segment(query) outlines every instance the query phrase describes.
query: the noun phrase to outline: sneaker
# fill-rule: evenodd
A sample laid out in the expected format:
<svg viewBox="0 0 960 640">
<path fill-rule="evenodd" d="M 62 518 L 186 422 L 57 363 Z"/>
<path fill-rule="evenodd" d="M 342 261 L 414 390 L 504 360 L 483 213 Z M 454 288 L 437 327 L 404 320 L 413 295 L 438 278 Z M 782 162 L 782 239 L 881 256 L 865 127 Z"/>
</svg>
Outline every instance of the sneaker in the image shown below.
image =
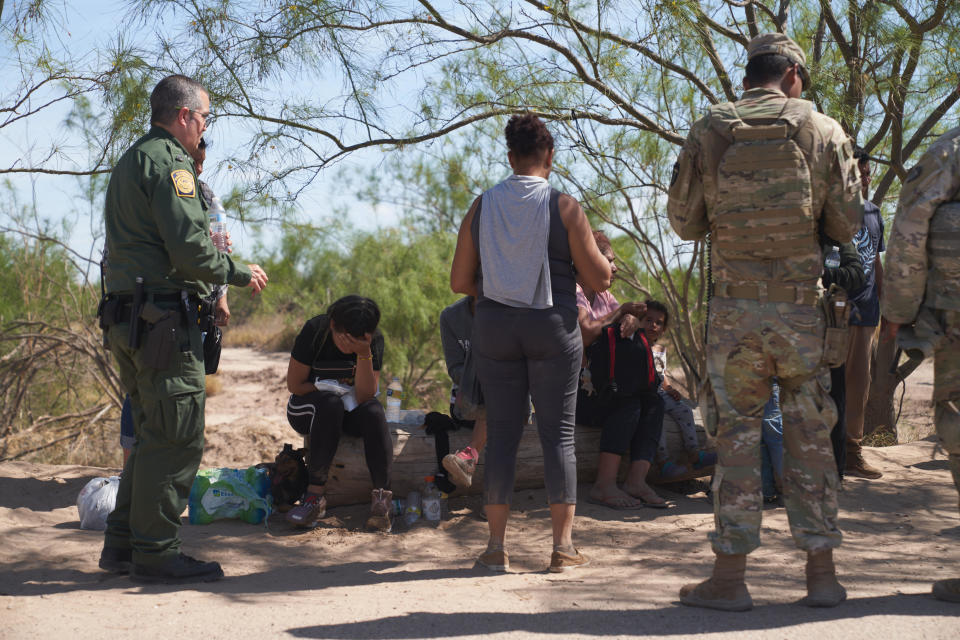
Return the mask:
<svg viewBox="0 0 960 640">
<path fill-rule="evenodd" d="M 472 483 L 472 479 L 479 457 L 478 453 L 472 446 L 468 446 L 454 454 L 449 454 L 444 457 L 442 461 L 442 465 L 450 475 L 451 481 L 459 487 L 470 487 Z"/>
<path fill-rule="evenodd" d="M 366 524 L 367 529 L 374 531 L 379 531 L 388 533 L 392 530 L 391 513 L 393 509 L 392 496 L 392 491 L 384 489 L 372 489 L 371 512 Z"/>
<path fill-rule="evenodd" d="M 492 571 L 501 572 L 506 572 L 509 568 L 509 557 L 507 552 L 501 548 L 492 550 L 488 550 L 479 556 L 477 562 L 482 566 Z"/>
<path fill-rule="evenodd" d="M 870 479 L 877 479 L 881 478 L 883 474 L 876 468 L 866 463 L 862 456 L 848 455 L 845 471 L 845 475 Z"/>
<path fill-rule="evenodd" d="M 105 546 L 102 550 L 99 561 L 99 567 L 104 570 L 112 573 L 123 574 L 129 573 L 132 560 L 132 549 L 127 548 L 125 549 Z"/>
<path fill-rule="evenodd" d="M 156 566 L 152 566 L 133 563 L 130 570 L 130 579 L 140 583 L 179 584 L 201 582 L 210 582 L 218 580 L 224 576 L 221 566 L 216 562 L 203 562 L 181 553 L 167 560 Z"/>
<path fill-rule="evenodd" d="M 292 508 L 286 512 L 285 517 L 286 521 L 293 525 L 298 527 L 312 529 L 318 525 L 318 520 L 326 516 L 326 501 L 325 496 L 313 494 L 305 494 L 300 504 Z"/>
<path fill-rule="evenodd" d="M 575 549 L 575 555 L 571 555 L 561 551 L 553 551 L 549 569 L 550 572 L 558 573 L 568 571 L 578 567 L 587 566 L 590 561 L 586 556 Z"/>
</svg>

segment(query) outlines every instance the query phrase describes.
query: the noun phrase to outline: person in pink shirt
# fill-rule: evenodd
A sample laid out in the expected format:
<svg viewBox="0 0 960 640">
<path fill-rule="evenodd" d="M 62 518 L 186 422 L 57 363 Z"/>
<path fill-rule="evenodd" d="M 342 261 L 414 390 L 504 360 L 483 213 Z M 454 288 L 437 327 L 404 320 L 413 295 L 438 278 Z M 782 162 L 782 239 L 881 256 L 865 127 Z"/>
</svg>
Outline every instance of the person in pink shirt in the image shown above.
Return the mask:
<svg viewBox="0 0 960 640">
<path fill-rule="evenodd" d="M 589 502 L 617 509 L 635 509 L 643 507 L 666 508 L 668 504 L 645 481 L 656 452 L 663 420 L 663 403 L 655 389 L 636 398 L 629 398 L 611 407 L 600 406 L 584 389 L 590 385 L 585 379 L 589 372 L 585 358 L 581 375 L 581 390 L 578 395 L 577 424 L 591 424 L 602 428 L 597 477 L 589 493 Z M 579 325 L 584 346 L 592 344 L 600 335 L 604 326 L 619 323 L 622 337 L 632 337 L 641 327 L 641 320 L 647 312 L 645 303 L 629 302 L 621 305 L 609 291 L 596 292 L 581 283 L 579 277 L 576 289 Z M 615 257 L 610 242 L 602 232 L 594 231 L 594 237 L 601 252 L 610 262 L 612 273 L 616 273 Z M 622 489 L 617 486 L 617 476 L 622 456 L 629 451 L 631 463 Z"/>
</svg>

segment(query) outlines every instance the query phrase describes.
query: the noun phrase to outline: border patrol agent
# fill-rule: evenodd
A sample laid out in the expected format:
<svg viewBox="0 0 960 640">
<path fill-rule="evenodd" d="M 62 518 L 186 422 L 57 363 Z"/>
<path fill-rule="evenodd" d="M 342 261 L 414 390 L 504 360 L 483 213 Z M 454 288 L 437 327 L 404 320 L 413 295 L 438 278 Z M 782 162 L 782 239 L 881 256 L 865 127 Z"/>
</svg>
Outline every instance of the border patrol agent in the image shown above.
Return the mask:
<svg viewBox="0 0 960 640">
<path fill-rule="evenodd" d="M 137 441 L 122 473 L 115 510 L 109 516 L 99 567 L 111 572 L 128 573 L 139 582 L 179 583 L 216 580 L 224 575 L 218 563 L 198 561 L 180 552 L 179 521 L 203 451 L 205 388 L 203 354 L 197 317 L 199 297 L 208 293 L 208 283 L 248 286 L 257 294 L 268 280 L 259 265 L 241 265 L 217 250 L 210 239 L 208 217 L 198 191 L 193 154 L 210 119 L 209 96 L 200 83 L 179 74 L 161 80 L 151 94 L 152 128 L 119 159 L 110 177 L 105 204 L 106 245 L 105 294 L 99 313 L 108 348 L 114 353 L 123 387 L 130 394 Z"/>
<path fill-rule="evenodd" d="M 887 248 L 881 309 L 886 322 L 885 341 L 897 336 L 899 344 L 909 355 L 934 358 L 934 381 L 935 425 L 940 442 L 949 456 L 949 465 L 955 485 L 960 492 L 960 347 L 960 128 L 956 128 L 937 139 L 905 177 Z M 933 584 L 933 595 L 942 600 L 960 602 L 960 578 L 940 580 Z"/>
<path fill-rule="evenodd" d="M 836 420 L 836 407 L 828 394 L 829 373 L 824 365 L 825 316 L 819 308 L 819 282 L 823 267 L 821 235 L 839 244 L 850 241 L 861 222 L 862 208 L 859 179 L 850 141 L 837 122 L 814 111 L 810 102 L 798 98 L 809 81 L 804 51 L 786 35 L 775 33 L 757 36 L 749 42 L 744 93 L 739 101 L 712 106 L 708 114 L 693 125 L 675 165 L 669 191 L 668 212 L 672 228 L 685 240 L 699 240 L 711 234 L 714 293 L 708 320 L 707 371 L 712 391 L 704 389 L 707 425 L 716 429 L 719 460 L 714 477 L 715 532 L 710 535 L 716 560 L 712 577 L 701 584 L 684 586 L 679 595 L 683 604 L 727 610 L 749 610 L 753 603 L 744 581 L 746 555 L 758 547 L 762 505 L 760 455 L 762 411 L 771 394 L 771 378 L 780 379 L 785 451 L 783 470 L 784 496 L 795 544 L 808 552 L 806 605 L 835 606 L 846 597 L 836 578 L 831 551 L 842 542 L 837 525 L 837 490 L 839 482 L 829 434 Z"/>
</svg>

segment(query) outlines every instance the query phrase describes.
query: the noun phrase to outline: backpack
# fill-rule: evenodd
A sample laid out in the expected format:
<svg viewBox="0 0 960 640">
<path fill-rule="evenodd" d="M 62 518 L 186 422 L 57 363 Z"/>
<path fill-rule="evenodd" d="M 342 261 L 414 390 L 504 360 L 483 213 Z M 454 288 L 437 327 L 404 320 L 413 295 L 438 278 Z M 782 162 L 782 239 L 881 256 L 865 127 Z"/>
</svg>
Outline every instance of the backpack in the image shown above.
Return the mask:
<svg viewBox="0 0 960 640">
<path fill-rule="evenodd" d="M 611 324 L 603 327 L 600 337 L 587 348 L 591 383 L 600 403 L 604 405 L 612 403 L 617 398 L 635 397 L 641 393 L 655 390 L 657 386 L 657 379 L 651 350 L 643 330 L 637 330 L 632 339 L 621 337 L 619 324 Z"/>
<path fill-rule="evenodd" d="M 306 449 L 302 448 L 296 449 L 289 443 L 285 443 L 282 450 L 275 458 L 274 463 L 260 463 L 257 468 L 266 469 L 270 480 L 270 488 L 274 503 L 274 509 L 281 512 L 289 510 L 305 493 L 309 483 L 307 466 L 305 460 Z"/>
<path fill-rule="evenodd" d="M 742 120 L 733 102 L 717 105 L 710 108 L 711 127 L 730 144 L 720 159 L 717 174 L 717 198 L 711 240 L 715 249 L 728 259 L 760 261 L 809 255 L 819 256 L 817 221 L 814 215 L 810 172 L 806 157 L 793 138 L 812 116 L 812 104 L 804 100 L 788 99 L 779 115 L 772 124 L 748 125 Z"/>
</svg>

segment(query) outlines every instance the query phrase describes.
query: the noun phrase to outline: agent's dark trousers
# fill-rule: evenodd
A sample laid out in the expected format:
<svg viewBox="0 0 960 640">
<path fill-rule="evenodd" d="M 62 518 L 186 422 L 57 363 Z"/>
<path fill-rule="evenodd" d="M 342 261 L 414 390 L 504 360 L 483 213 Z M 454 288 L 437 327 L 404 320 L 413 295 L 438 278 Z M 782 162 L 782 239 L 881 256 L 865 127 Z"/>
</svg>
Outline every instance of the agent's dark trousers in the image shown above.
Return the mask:
<svg viewBox="0 0 960 640">
<path fill-rule="evenodd" d="M 134 444 L 121 476 L 115 508 L 108 518 L 104 546 L 132 550 L 134 564 L 155 566 L 178 554 L 181 542 L 178 535 L 181 517 L 202 456 L 204 437 L 205 377 L 199 327 L 178 326 L 179 347 L 166 369 L 158 370 L 145 366 L 142 361 L 142 349 L 133 350 L 128 347 L 129 323 L 111 325 L 106 336 L 117 363 L 122 386 L 129 393 L 135 433 Z M 176 303 L 157 305 L 178 308 Z"/>
<path fill-rule="evenodd" d="M 485 499 L 488 504 L 510 504 L 514 487 L 517 453 L 527 415 L 528 393 L 532 397 L 543 454 L 545 482 L 550 504 L 576 504 L 576 477 L 574 434 L 578 376 L 582 352 L 582 344 L 575 310 L 554 308 L 540 310 L 509 307 L 483 299 L 477 306 L 472 342 L 487 411 L 488 434 L 484 473 Z"/>
<path fill-rule="evenodd" d="M 345 411 L 343 403 L 339 396 L 331 392 L 318 390 L 304 395 L 291 395 L 287 407 L 288 421 L 298 433 L 309 436 L 309 453 L 307 461 L 311 484 L 325 485 L 342 434 L 363 438 L 365 459 L 374 488 L 390 488 L 390 484 L 393 456 L 393 443 L 382 406 L 376 398 L 365 401 L 349 412 Z"/>
</svg>

